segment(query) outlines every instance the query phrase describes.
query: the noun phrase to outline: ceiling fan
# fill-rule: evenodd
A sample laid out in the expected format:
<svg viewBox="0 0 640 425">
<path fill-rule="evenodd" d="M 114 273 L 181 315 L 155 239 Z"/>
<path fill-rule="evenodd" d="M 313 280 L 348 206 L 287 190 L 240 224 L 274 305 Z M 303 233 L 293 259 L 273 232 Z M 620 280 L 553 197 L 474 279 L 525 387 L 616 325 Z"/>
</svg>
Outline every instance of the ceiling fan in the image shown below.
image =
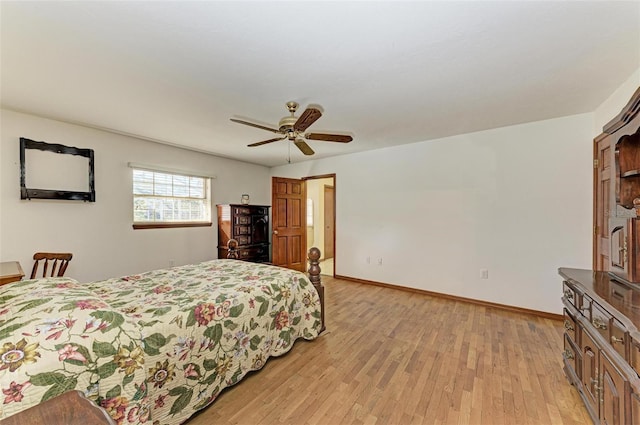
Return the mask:
<svg viewBox="0 0 640 425">
<path fill-rule="evenodd" d="M 282 118 L 279 122 L 277 129 L 246 121 L 231 117 L 231 121 L 238 123 L 273 132 L 279 135 L 278 137 L 254 143 L 248 145 L 248 147 L 254 147 L 286 139 L 293 142 L 304 155 L 313 155 L 314 152 L 304 139 L 312 140 L 344 143 L 348 143 L 353 140 L 352 136 L 348 135 L 317 133 L 304 133 L 304 131 L 323 115 L 320 107 L 309 105 L 299 117 L 294 116 L 299 105 L 297 102 L 291 101 L 285 104 L 291 115 Z"/>
</svg>

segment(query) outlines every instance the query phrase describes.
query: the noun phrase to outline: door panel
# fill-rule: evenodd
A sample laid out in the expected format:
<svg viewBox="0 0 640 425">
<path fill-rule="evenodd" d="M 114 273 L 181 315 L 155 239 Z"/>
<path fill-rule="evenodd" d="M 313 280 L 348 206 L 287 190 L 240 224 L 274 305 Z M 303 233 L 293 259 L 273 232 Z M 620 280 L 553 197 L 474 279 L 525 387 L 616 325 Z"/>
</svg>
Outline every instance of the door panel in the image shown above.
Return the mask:
<svg viewBox="0 0 640 425">
<path fill-rule="evenodd" d="M 594 250 L 593 259 L 593 263 L 594 270 L 601 271 L 609 271 L 610 250 L 609 213 L 611 209 L 611 172 L 612 174 L 611 164 L 612 158 L 610 137 L 599 137 L 594 140 L 594 237 L 593 244 Z"/>
<path fill-rule="evenodd" d="M 306 264 L 305 250 L 306 244 L 306 186 L 303 180 L 273 177 L 272 181 L 273 229 L 273 257 L 272 261 L 275 265 L 305 272 Z"/>
<path fill-rule="evenodd" d="M 334 250 L 335 236 L 334 232 L 335 212 L 335 187 L 325 185 L 324 188 L 324 258 L 329 259 L 334 257 Z"/>
<path fill-rule="evenodd" d="M 303 264 L 304 267 L 305 262 L 303 256 L 304 251 L 302 241 L 302 237 L 297 235 L 288 237 L 290 246 L 289 248 L 290 262 L 293 264 Z"/>
<path fill-rule="evenodd" d="M 273 219 L 274 227 L 287 227 L 287 198 L 278 198 L 273 200 L 274 209 L 273 214 L 274 214 Z"/>
<path fill-rule="evenodd" d="M 278 265 L 287 264 L 287 238 L 278 236 L 279 235 L 274 234 L 271 246 L 272 246 L 271 261 L 273 264 Z"/>
<path fill-rule="evenodd" d="M 302 228 L 302 216 L 301 218 L 302 204 L 301 206 L 302 200 L 300 199 L 293 199 L 289 198 L 287 201 L 287 225 L 292 228 L 299 229 L 297 228 Z"/>
</svg>

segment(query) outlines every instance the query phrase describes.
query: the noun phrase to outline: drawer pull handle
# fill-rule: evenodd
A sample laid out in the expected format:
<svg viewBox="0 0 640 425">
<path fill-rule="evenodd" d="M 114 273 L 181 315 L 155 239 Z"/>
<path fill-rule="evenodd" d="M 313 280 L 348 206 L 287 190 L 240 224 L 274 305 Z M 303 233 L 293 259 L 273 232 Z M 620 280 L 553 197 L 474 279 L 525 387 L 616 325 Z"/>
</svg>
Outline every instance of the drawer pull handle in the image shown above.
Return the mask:
<svg viewBox="0 0 640 425">
<path fill-rule="evenodd" d="M 573 293 L 569 290 L 565 290 L 564 292 L 564 296 L 568 299 L 573 299 Z"/>
<path fill-rule="evenodd" d="M 592 319 L 592 323 L 595 328 L 597 329 L 606 330 L 607 328 L 607 324 L 601 318 L 597 317 L 596 317 Z"/>
<path fill-rule="evenodd" d="M 568 360 L 570 360 L 574 359 L 574 356 L 572 352 L 568 349 L 566 349 L 563 353 L 563 357 Z"/>
<path fill-rule="evenodd" d="M 574 328 L 569 320 L 565 320 L 564 322 L 564 326 L 565 330 L 570 331 L 574 330 Z"/>
<path fill-rule="evenodd" d="M 622 338 L 618 338 L 614 336 L 611 336 L 611 342 L 612 344 L 619 343 L 623 343 L 624 341 L 624 339 Z"/>
</svg>

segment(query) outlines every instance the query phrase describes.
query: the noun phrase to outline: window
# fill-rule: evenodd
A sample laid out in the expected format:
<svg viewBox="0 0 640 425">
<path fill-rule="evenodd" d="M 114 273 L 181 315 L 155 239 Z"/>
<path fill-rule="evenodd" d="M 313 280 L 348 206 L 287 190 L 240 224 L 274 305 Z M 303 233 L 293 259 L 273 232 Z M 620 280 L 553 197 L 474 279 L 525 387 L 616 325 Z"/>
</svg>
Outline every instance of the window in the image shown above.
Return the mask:
<svg viewBox="0 0 640 425">
<path fill-rule="evenodd" d="M 307 217 L 307 226 L 309 227 L 313 227 L 314 217 L 313 203 L 313 199 L 309 198 L 307 198 L 307 207 L 306 211 Z"/>
<path fill-rule="evenodd" d="M 209 193 L 210 178 L 203 177 L 133 168 L 133 206 L 134 228 L 182 227 L 203 226 L 211 226 L 211 205 Z"/>
</svg>

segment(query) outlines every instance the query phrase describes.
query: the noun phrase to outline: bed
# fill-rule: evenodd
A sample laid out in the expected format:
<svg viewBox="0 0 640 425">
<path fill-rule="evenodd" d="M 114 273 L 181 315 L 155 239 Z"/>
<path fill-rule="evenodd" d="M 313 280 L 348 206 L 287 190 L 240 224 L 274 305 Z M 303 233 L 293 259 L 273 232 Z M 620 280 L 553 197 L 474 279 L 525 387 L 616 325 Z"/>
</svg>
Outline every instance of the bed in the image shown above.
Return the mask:
<svg viewBox="0 0 640 425">
<path fill-rule="evenodd" d="M 315 339 L 323 329 L 323 289 L 319 277 L 319 250 L 310 250 L 310 275 L 269 265 L 224 259 L 83 284 L 69 278 L 53 278 L 22 281 L 0 287 L 0 420 L 70 390 L 77 389 L 103 407 L 118 424 L 180 424 L 196 412 L 212 403 L 223 389 L 240 381 L 248 372 L 261 369 L 269 357 L 281 355 L 289 351 L 298 338 Z"/>
</svg>

